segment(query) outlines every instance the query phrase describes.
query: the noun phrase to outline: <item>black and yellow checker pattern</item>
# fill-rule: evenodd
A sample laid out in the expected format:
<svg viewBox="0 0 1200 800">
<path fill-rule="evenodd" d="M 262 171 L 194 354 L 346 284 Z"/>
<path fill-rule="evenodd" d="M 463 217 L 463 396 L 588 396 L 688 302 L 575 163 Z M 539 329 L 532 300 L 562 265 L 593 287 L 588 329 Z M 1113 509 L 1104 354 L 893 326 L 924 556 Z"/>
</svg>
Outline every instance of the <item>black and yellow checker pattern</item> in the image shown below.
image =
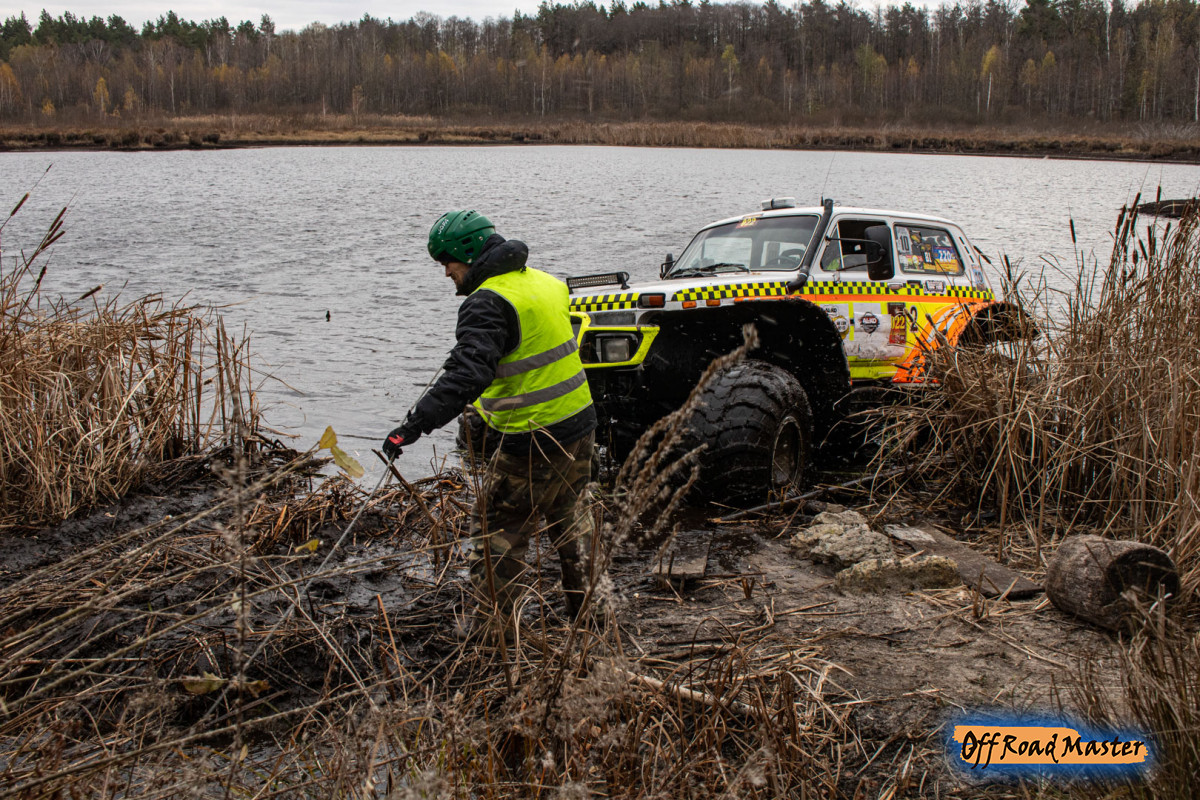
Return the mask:
<svg viewBox="0 0 1200 800">
<path fill-rule="evenodd" d="M 570 310 L 584 312 L 630 309 L 635 307 L 639 293 L 624 293 L 597 295 L 574 298 L 570 300 Z"/>
<path fill-rule="evenodd" d="M 787 295 L 786 282 L 769 282 L 767 283 L 738 283 L 701 287 L 694 287 L 679 291 L 672 296 L 671 300 L 675 302 L 708 300 L 713 299 L 729 299 L 745 297 L 782 296 Z"/>
<path fill-rule="evenodd" d="M 797 291 L 789 293 L 785 281 L 759 283 L 735 283 L 687 288 L 674 293 L 670 299 L 675 302 L 737 299 L 747 297 L 782 297 L 790 294 L 797 295 L 843 296 L 886 295 L 901 297 L 946 297 L 985 300 L 994 300 L 992 291 L 950 285 L 943 292 L 930 292 L 916 282 L 903 284 L 866 281 L 813 281 Z M 570 305 L 572 311 L 586 312 L 631 309 L 636 308 L 639 292 L 627 292 L 571 298 Z"/>
<path fill-rule="evenodd" d="M 947 296 L 986 300 L 994 300 L 994 295 L 991 290 L 983 290 L 966 287 L 951 286 L 947 288 L 946 293 Z"/>
<path fill-rule="evenodd" d="M 891 288 L 885 283 L 866 281 L 844 281 L 840 282 L 826 281 L 808 283 L 798 294 L 827 295 L 874 295 L 891 294 L 907 296 L 910 291 L 917 288 L 910 286 Z"/>
</svg>

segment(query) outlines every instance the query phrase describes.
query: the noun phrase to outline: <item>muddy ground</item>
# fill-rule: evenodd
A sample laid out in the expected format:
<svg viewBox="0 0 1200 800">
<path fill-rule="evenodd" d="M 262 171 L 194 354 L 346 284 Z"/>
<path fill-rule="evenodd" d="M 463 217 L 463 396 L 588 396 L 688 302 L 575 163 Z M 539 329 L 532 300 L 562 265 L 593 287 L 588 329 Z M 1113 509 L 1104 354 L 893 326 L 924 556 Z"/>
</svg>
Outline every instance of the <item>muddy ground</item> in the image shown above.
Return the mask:
<svg viewBox="0 0 1200 800">
<path fill-rule="evenodd" d="M 307 581 L 360 507 L 364 493 L 344 481 L 332 481 L 312 496 L 283 487 L 233 499 L 229 488 L 212 480 L 156 496 L 152 491 L 50 528 L 1 534 L 0 611 L 5 703 L 19 712 L 55 705 L 68 755 L 86 753 L 91 738 L 119 731 L 153 686 L 156 736 L 218 729 L 229 716 L 230 696 L 244 696 L 238 713 L 253 718 L 302 708 L 373 674 L 405 673 L 420 681 L 458 680 L 445 666 L 464 646 L 454 628 L 467 603 L 461 544 L 470 500 L 470 479 L 454 472 L 377 496 L 319 578 Z M 973 796 L 989 781 L 951 769 L 945 756 L 947 726 L 959 712 L 994 708 L 1049 712 L 1075 704 L 1073 691 L 1086 661 L 1115 694 L 1120 691 L 1112 636 L 1062 615 L 1041 594 L 1025 600 L 989 600 L 962 586 L 877 593 L 839 590 L 834 567 L 805 559 L 788 541 L 810 519 L 799 514 L 728 524 L 712 522 L 713 512 L 692 509 L 679 518 L 673 540 L 624 544 L 612 554 L 603 652 L 621 654 L 625 670 L 679 687 L 741 703 L 737 679 L 715 686 L 713 672 L 736 653 L 748 669 L 803 669 L 820 676 L 821 702 L 846 725 L 833 781 L 845 796 L 876 795 L 885 784 L 912 796 Z M 533 547 L 545 599 L 525 606 L 521 635 L 534 646 L 564 619 L 553 557 L 543 548 Z M 44 736 L 12 725 L 11 719 L 3 734 L 9 768 L 46 744 Z M 197 688 L 196 677 L 234 677 L 263 638 L 269 640 L 236 687 L 233 680 Z M 6 772 L 10 788 L 34 773 Z M 119 702 L 108 687 L 123 686 L 129 696 Z M 387 703 L 387 692 L 371 688 L 375 701 Z M 663 577 L 662 553 L 676 575 Z M 284 716 L 266 732 L 294 724 Z M 943 525 L 951 536 L 972 535 Z"/>
</svg>

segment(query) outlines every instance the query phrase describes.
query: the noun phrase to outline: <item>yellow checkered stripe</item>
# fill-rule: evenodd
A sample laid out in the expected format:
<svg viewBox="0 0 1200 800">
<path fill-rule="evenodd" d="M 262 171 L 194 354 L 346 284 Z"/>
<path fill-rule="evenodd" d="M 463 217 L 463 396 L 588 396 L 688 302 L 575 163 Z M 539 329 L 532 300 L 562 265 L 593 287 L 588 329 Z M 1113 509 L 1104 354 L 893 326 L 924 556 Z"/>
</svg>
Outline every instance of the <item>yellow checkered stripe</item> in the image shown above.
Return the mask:
<svg viewBox="0 0 1200 800">
<path fill-rule="evenodd" d="M 638 293 L 618 293 L 574 298 L 570 300 L 570 310 L 583 312 L 613 310 L 634 308 L 638 297 Z"/>
<path fill-rule="evenodd" d="M 677 302 L 716 299 L 728 299 L 746 297 L 781 296 L 787 294 L 786 283 L 782 282 L 771 282 L 769 283 L 737 283 L 706 287 L 695 287 L 676 292 L 672 297 L 672 301 Z"/>
<path fill-rule="evenodd" d="M 890 289 L 887 283 L 864 281 L 845 281 L 841 282 L 813 282 L 807 284 L 799 294 L 840 295 L 857 295 L 906 294 L 907 286 L 897 291 Z"/>
<path fill-rule="evenodd" d="M 950 286 L 946 289 L 946 296 L 960 297 L 973 299 L 990 300 L 994 300 L 994 295 L 992 291 L 975 289 L 971 288 Z"/>
<path fill-rule="evenodd" d="M 811 282 L 796 292 L 788 293 L 785 282 L 728 284 L 708 287 L 695 287 L 676 292 L 671 299 L 676 302 L 716 299 L 732 299 L 746 297 L 776 297 L 790 294 L 831 296 L 875 295 L 949 297 L 957 297 L 989 300 L 993 299 L 993 292 L 962 287 L 949 287 L 943 292 L 928 292 L 923 287 L 910 284 L 899 286 L 883 282 L 861 281 L 846 281 L 842 282 Z"/>
</svg>

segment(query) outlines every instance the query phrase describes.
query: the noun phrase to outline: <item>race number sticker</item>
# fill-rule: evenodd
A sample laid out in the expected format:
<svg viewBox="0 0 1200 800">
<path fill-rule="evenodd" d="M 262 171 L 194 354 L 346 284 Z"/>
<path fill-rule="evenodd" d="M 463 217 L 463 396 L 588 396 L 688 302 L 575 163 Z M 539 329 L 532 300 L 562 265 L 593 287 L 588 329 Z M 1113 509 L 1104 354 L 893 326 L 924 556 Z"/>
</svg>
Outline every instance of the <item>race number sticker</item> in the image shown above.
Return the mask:
<svg viewBox="0 0 1200 800">
<path fill-rule="evenodd" d="M 908 318 L 904 313 L 896 314 L 891 317 L 891 327 L 889 335 L 889 345 L 905 345 L 907 340 Z"/>
</svg>

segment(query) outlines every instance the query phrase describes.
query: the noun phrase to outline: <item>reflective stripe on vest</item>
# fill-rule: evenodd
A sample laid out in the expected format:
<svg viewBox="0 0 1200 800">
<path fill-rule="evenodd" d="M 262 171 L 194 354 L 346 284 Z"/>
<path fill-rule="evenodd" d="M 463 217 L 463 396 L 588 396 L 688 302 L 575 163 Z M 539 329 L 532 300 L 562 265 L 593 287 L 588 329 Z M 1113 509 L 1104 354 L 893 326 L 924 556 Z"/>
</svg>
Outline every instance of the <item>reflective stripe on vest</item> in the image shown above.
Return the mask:
<svg viewBox="0 0 1200 800">
<path fill-rule="evenodd" d="M 523 433 L 546 427 L 581 412 L 592 402 L 569 316 L 569 293 L 566 285 L 544 272 L 528 268 L 492 277 L 475 289 L 492 291 L 510 303 L 517 313 L 520 329 L 520 340 L 516 349 L 501 359 L 492 382 L 474 404 L 490 427 L 505 433 Z"/>
<path fill-rule="evenodd" d="M 553 363 L 578 349 L 576 341 L 573 335 L 568 341 L 550 350 L 508 363 L 502 363 L 498 366 L 496 377 L 508 377 Z"/>
</svg>

